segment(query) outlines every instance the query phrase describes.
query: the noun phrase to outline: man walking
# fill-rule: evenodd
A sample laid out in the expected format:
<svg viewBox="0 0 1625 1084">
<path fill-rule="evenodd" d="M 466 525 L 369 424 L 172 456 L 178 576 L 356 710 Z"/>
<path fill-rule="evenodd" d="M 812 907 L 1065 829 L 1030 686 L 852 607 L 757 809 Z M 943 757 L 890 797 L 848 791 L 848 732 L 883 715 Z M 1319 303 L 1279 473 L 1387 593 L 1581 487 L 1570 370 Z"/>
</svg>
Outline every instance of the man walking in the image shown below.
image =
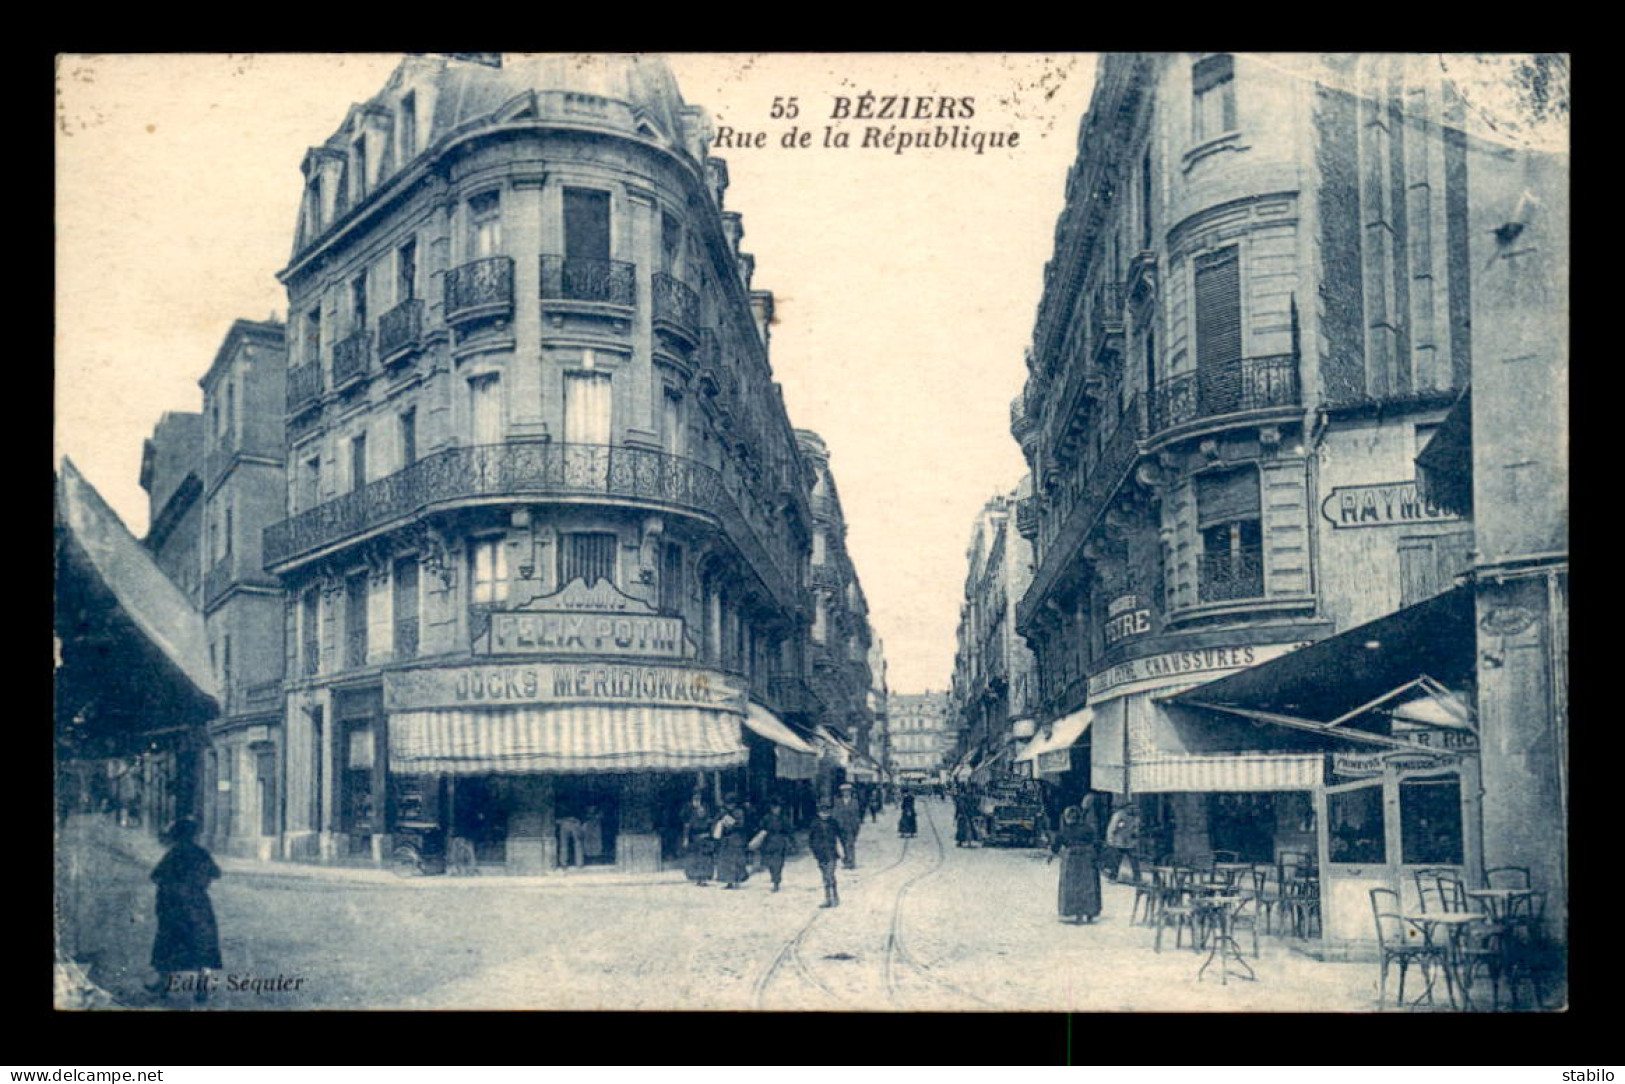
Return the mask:
<svg viewBox="0 0 1625 1084">
<path fill-rule="evenodd" d="M 833 814 L 840 833 L 845 869 L 855 869 L 855 842 L 862 823 L 864 812 L 862 804 L 855 798 L 853 784 L 845 783 L 840 786 L 839 796 L 835 802 Z"/>
<path fill-rule="evenodd" d="M 818 816 L 808 830 L 808 845 L 820 869 L 826 897 L 821 907 L 830 908 L 839 905 L 838 889 L 836 877 L 836 860 L 842 849 L 842 831 L 832 816 L 832 808 L 827 804 L 821 803 L 818 808 Z"/>
</svg>

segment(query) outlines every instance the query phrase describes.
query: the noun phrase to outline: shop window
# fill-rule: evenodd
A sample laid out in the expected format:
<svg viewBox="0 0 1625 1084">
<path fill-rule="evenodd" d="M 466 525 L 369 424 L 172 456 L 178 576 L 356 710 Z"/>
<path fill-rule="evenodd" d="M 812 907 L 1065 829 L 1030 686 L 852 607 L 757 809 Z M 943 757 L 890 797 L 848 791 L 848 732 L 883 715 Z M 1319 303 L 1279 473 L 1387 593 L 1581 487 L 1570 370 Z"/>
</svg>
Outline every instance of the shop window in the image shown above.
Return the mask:
<svg viewBox="0 0 1625 1084">
<path fill-rule="evenodd" d="M 1378 864 L 1386 862 L 1385 827 L 1381 784 L 1375 784 L 1345 791 L 1329 792 L 1327 796 L 1329 854 L 1330 862 L 1348 864 Z"/>
<path fill-rule="evenodd" d="M 1433 777 L 1403 779 L 1399 787 L 1403 863 L 1422 865 L 1460 865 L 1463 861 L 1463 844 L 1460 779 L 1452 773 Z"/>
<path fill-rule="evenodd" d="M 1228 53 L 1205 58 L 1194 65 L 1192 71 L 1193 97 L 1193 140 L 1200 143 L 1236 129 L 1237 124 L 1233 57 Z"/>
<path fill-rule="evenodd" d="M 477 605 L 490 605 L 505 601 L 507 596 L 506 544 L 501 537 L 477 540 L 473 543 L 471 555 L 471 601 Z"/>
<path fill-rule="evenodd" d="M 560 547 L 560 584 L 567 584 L 575 579 L 581 579 L 589 586 L 600 580 L 606 580 L 613 584 L 617 581 L 615 576 L 618 539 L 613 532 L 578 532 L 563 535 Z"/>
</svg>

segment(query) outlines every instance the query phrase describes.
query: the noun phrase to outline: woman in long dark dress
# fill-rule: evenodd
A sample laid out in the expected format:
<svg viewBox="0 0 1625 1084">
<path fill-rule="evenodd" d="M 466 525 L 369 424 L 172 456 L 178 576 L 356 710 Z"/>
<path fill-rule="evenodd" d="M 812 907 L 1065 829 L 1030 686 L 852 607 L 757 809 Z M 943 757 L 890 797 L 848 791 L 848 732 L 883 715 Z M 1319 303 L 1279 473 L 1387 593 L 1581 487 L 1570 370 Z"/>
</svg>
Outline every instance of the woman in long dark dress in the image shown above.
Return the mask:
<svg viewBox="0 0 1625 1084">
<path fill-rule="evenodd" d="M 899 819 L 899 835 L 903 838 L 913 838 L 917 832 L 917 816 L 914 796 L 910 794 L 905 794 L 901 802 L 901 809 Z"/>
<path fill-rule="evenodd" d="M 724 883 L 724 888 L 736 890 L 748 875 L 748 856 L 743 813 L 739 805 L 731 805 L 718 819 L 713 835 L 718 839 L 717 869 L 716 877 Z"/>
<path fill-rule="evenodd" d="M 696 792 L 684 814 L 684 828 L 687 839 L 687 852 L 685 860 L 685 875 L 698 886 L 705 886 L 715 876 L 716 854 L 716 842 L 711 833 L 715 820 L 706 807 L 703 798 Z"/>
<path fill-rule="evenodd" d="M 159 975 L 158 983 L 149 988 L 162 995 L 170 992 L 173 974 L 196 972 L 195 998 L 204 1001 L 208 988 L 206 970 L 222 968 L 216 919 L 208 894 L 210 883 L 222 873 L 207 851 L 195 843 L 196 821 L 181 819 L 170 830 L 171 847 L 149 877 L 157 884 L 156 910 L 157 928 L 150 964 Z"/>
<path fill-rule="evenodd" d="M 1086 802 L 1084 807 L 1068 807 L 1063 811 L 1061 827 L 1051 845 L 1052 854 L 1062 854 L 1062 865 L 1058 888 L 1058 911 L 1063 921 L 1091 922 L 1101 911 L 1101 891 L 1097 860 L 1099 830 L 1097 814 L 1091 814 Z"/>
</svg>

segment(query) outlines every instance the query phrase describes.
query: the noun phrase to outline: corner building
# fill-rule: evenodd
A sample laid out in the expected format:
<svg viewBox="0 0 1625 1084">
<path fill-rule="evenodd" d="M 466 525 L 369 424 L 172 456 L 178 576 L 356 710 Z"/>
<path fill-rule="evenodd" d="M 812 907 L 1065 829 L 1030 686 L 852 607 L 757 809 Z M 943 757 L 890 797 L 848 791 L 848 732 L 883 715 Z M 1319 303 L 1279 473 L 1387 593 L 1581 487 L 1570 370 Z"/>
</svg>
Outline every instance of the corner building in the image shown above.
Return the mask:
<svg viewBox="0 0 1625 1084">
<path fill-rule="evenodd" d="M 1095 788 L 1141 804 L 1145 854 L 1201 861 L 1226 851 L 1244 861 L 1301 863 L 1324 871 L 1326 940 L 1369 940 L 1368 887 L 1407 888 L 1416 865 L 1455 867 L 1477 878 L 1477 735 L 1456 711 L 1472 701 L 1472 647 L 1429 650 L 1465 612 L 1449 589 L 1468 566 L 1471 524 L 1417 494 L 1414 460 L 1468 383 L 1471 359 L 1466 156 L 1457 125 L 1463 102 L 1419 57 L 1125 54 L 1105 57 L 1080 139 L 1035 327 L 1027 384 L 1012 405 L 1012 430 L 1030 466 L 1033 496 L 1017 504 L 1016 523 L 1036 546 L 1036 571 L 1016 617 L 1038 660 L 1046 742 L 1064 733 Z M 1349 633 L 1422 604 L 1434 607 L 1403 628 Z M 1319 676 L 1291 673 L 1287 656 L 1317 641 Z M 1394 720 L 1395 710 L 1446 724 Z"/>
<path fill-rule="evenodd" d="M 771 294 L 754 289 L 739 216 L 724 209 L 726 165 L 707 156 L 708 118 L 683 100 L 665 63 L 650 57 L 497 58 L 412 56 L 303 161 L 305 191 L 285 283 L 290 304 L 287 421 L 288 518 L 265 530 L 265 564 L 286 589 L 287 664 L 285 858 L 381 862 L 404 846 L 528 874 L 556 867 L 560 820 L 581 821 L 585 861 L 647 870 L 673 851 L 681 806 L 696 789 L 713 802 L 772 773 L 774 742 L 800 744 L 769 709 L 775 687 L 806 678 L 804 583 L 809 551 L 808 475 L 767 362 Z"/>
</svg>

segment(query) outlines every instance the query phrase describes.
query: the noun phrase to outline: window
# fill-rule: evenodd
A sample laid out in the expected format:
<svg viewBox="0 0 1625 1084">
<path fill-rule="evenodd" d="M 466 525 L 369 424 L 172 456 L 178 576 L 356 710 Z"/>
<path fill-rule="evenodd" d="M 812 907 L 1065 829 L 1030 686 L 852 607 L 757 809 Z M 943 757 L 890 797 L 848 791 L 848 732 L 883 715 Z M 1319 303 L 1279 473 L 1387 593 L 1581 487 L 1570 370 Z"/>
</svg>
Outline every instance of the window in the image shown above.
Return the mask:
<svg viewBox="0 0 1625 1084">
<path fill-rule="evenodd" d="M 1245 469 L 1197 476 L 1196 483 L 1199 523 L 1202 540 L 1202 552 L 1200 560 L 1199 594 L 1201 602 L 1214 602 L 1263 596 L 1263 573 L 1259 483 L 1256 469 Z"/>
<path fill-rule="evenodd" d="M 662 212 L 661 221 L 661 263 L 660 270 L 666 274 L 676 276 L 678 272 L 678 266 L 681 247 L 681 226 L 677 219 L 669 213 Z"/>
<path fill-rule="evenodd" d="M 1455 773 L 1429 777 L 1414 777 L 1401 780 L 1399 787 L 1402 859 L 1405 864 L 1436 865 L 1460 865 L 1463 861 L 1463 846 L 1460 781 Z"/>
<path fill-rule="evenodd" d="M 816 600 L 812 636 L 814 642 L 822 644 L 826 641 L 827 618 L 827 600 L 821 593 Z"/>
<path fill-rule="evenodd" d="M 320 176 L 312 176 L 309 181 L 307 187 L 307 217 L 308 239 L 312 239 L 320 233 L 322 228 L 322 188 Z"/>
<path fill-rule="evenodd" d="M 415 298 L 415 287 L 417 270 L 416 243 L 414 238 L 402 244 L 397 251 L 397 302 L 403 302 Z"/>
<path fill-rule="evenodd" d="M 229 633 L 222 636 L 221 645 L 221 672 L 223 684 L 229 685 L 232 677 L 231 637 Z"/>
<path fill-rule="evenodd" d="M 227 557 L 231 556 L 233 545 L 233 507 L 229 497 L 224 506 L 224 520 L 222 546 L 223 550 L 223 556 Z"/>
<path fill-rule="evenodd" d="M 225 395 L 225 404 L 223 412 L 220 418 L 220 433 L 223 439 L 229 439 L 234 427 L 235 402 L 234 385 L 229 376 L 224 383 Z"/>
<path fill-rule="evenodd" d="M 564 203 L 564 243 L 566 259 L 577 259 L 607 261 L 610 257 L 610 197 L 608 192 L 598 190 L 567 188 L 563 191 Z"/>
<path fill-rule="evenodd" d="M 680 545 L 668 542 L 663 545 L 660 575 L 659 606 L 661 612 L 670 615 L 681 614 L 684 595 L 683 566 L 683 553 Z"/>
<path fill-rule="evenodd" d="M 483 605 L 495 604 L 507 600 L 506 544 L 500 536 L 475 541 L 473 545 L 471 564 L 473 572 L 471 598 L 473 603 Z"/>
<path fill-rule="evenodd" d="M 400 104 L 399 121 L 400 132 L 399 143 L 401 150 L 400 160 L 403 165 L 414 157 L 416 153 L 417 120 L 415 92 L 409 92 L 402 97 Z"/>
<path fill-rule="evenodd" d="M 497 191 L 489 191 L 473 197 L 469 202 L 470 230 L 469 259 L 479 259 L 500 254 L 502 249 L 500 195 Z"/>
<path fill-rule="evenodd" d="M 1237 128 L 1234 82 L 1233 57 L 1228 54 L 1220 54 L 1198 61 L 1192 68 L 1193 98 L 1193 139 L 1197 142 L 1213 139 Z"/>
<path fill-rule="evenodd" d="M 492 373 L 470 379 L 472 438 L 475 445 L 500 444 L 504 435 L 503 414 L 500 375 Z"/>
<path fill-rule="evenodd" d="M 1241 359 L 1241 328 L 1239 254 L 1235 245 L 1198 258 L 1195 262 L 1195 280 L 1197 363 L 1199 368 L 1212 371 L 1233 366 Z M 1206 381 L 1203 392 L 1226 390 L 1210 381 Z M 1239 393 L 1239 381 L 1235 389 Z"/>
<path fill-rule="evenodd" d="M 815 531 L 812 538 L 812 560 L 815 565 L 823 565 L 826 560 L 826 544 L 824 531 L 820 529 Z"/>
<path fill-rule="evenodd" d="M 366 484 L 367 460 L 367 436 L 363 433 L 352 438 L 350 443 L 351 457 L 351 490 L 358 490 Z"/>
<path fill-rule="evenodd" d="M 664 393 L 662 405 L 662 437 L 665 450 L 668 455 L 677 456 L 684 456 L 686 446 L 682 410 L 682 399 L 678 394 L 668 389 Z"/>
<path fill-rule="evenodd" d="M 415 407 L 406 410 L 400 414 L 398 419 L 400 446 L 400 464 L 403 469 L 417 461 L 417 426 L 416 411 Z"/>
<path fill-rule="evenodd" d="M 352 280 L 350 288 L 352 322 L 351 327 L 352 334 L 366 331 L 368 313 L 367 278 L 364 272 Z"/>
<path fill-rule="evenodd" d="M 1147 393 L 1157 388 L 1156 344 L 1154 328 L 1147 327 L 1141 337 L 1141 344 Z"/>
<path fill-rule="evenodd" d="M 393 578 L 394 658 L 399 659 L 411 658 L 417 654 L 419 641 L 419 570 L 417 556 L 409 556 L 395 561 Z"/>
<path fill-rule="evenodd" d="M 321 461 L 319 455 L 306 460 L 300 477 L 299 506 L 301 510 L 307 510 L 316 506 L 320 498 L 320 479 Z"/>
<path fill-rule="evenodd" d="M 589 586 L 602 579 L 614 584 L 616 580 L 617 535 L 607 532 L 579 532 L 562 535 L 560 550 L 560 583 L 565 584 L 580 578 Z"/>
<path fill-rule="evenodd" d="M 271 749 L 255 748 L 255 763 L 261 835 L 275 835 L 277 831 L 277 820 L 275 766 L 275 754 Z"/>
<path fill-rule="evenodd" d="M 368 578 L 366 572 L 359 572 L 348 577 L 345 582 L 345 662 L 348 667 L 358 667 L 366 665 L 368 654 Z"/>
<path fill-rule="evenodd" d="M 1328 791 L 1327 798 L 1329 856 L 1331 863 L 1351 863 L 1380 864 L 1386 861 L 1385 826 L 1383 811 L 1383 787 L 1379 782 L 1345 791 Z"/>
<path fill-rule="evenodd" d="M 321 310 L 319 305 L 311 309 L 306 315 L 303 345 L 303 356 L 305 364 L 319 364 L 321 356 Z"/>
<path fill-rule="evenodd" d="M 566 372 L 564 384 L 565 411 L 564 442 L 573 445 L 609 445 L 612 439 L 612 389 L 610 373 L 588 372 Z"/>
<path fill-rule="evenodd" d="M 319 672 L 320 652 L 320 597 L 317 587 L 311 587 L 303 595 L 301 601 L 301 632 L 303 672 L 304 676 L 313 676 Z"/>
<path fill-rule="evenodd" d="M 368 172 L 367 151 L 365 137 L 357 139 L 353 144 L 354 176 L 354 185 L 355 199 L 358 203 L 367 194 Z"/>
<path fill-rule="evenodd" d="M 1468 571 L 1473 543 L 1473 531 L 1418 537 L 1401 537 L 1398 542 L 1398 551 L 1401 591 L 1400 607 L 1404 608 L 1429 598 L 1453 586 L 1456 576 Z"/>
<path fill-rule="evenodd" d="M 1148 250 L 1152 248 L 1153 235 L 1152 218 L 1152 156 L 1149 147 L 1143 156 L 1140 172 L 1140 201 L 1141 250 Z"/>
</svg>

